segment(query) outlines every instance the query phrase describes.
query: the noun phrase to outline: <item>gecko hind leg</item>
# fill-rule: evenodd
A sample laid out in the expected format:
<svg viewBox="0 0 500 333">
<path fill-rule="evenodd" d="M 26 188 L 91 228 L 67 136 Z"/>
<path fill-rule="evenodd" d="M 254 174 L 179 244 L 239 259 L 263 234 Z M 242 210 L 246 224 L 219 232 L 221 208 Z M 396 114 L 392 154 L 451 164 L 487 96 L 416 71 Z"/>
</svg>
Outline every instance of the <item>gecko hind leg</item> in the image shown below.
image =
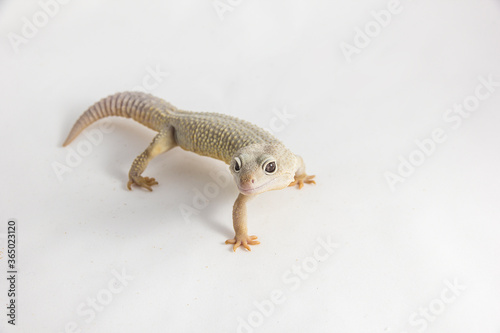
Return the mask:
<svg viewBox="0 0 500 333">
<path fill-rule="evenodd" d="M 159 132 L 145 151 L 136 158 L 132 164 L 129 173 L 129 181 L 127 185 L 128 189 L 132 189 L 131 185 L 134 184 L 144 188 L 152 192 L 151 186 L 159 184 L 154 178 L 141 176 L 150 161 L 155 157 L 177 146 L 174 134 L 175 130 L 171 125 L 165 129 Z"/>
</svg>

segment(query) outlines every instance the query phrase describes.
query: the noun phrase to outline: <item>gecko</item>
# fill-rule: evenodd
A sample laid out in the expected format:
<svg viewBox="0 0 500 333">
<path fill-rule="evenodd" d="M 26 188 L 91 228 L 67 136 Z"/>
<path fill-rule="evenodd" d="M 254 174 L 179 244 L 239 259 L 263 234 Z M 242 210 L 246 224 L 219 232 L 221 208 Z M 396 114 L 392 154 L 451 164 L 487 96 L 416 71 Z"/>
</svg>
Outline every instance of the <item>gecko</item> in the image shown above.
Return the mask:
<svg viewBox="0 0 500 333">
<path fill-rule="evenodd" d="M 223 161 L 228 165 L 239 192 L 232 211 L 233 226 L 235 233 L 234 238 L 226 240 L 225 244 L 233 244 L 233 252 L 241 246 L 251 252 L 250 245 L 260 244 L 256 236 L 248 236 L 246 203 L 257 195 L 267 191 L 283 189 L 290 186 L 296 186 L 300 189 L 306 184 L 315 184 L 314 175 L 306 175 L 304 160 L 293 153 L 269 132 L 249 122 L 231 116 L 218 113 L 185 111 L 179 109 L 162 99 L 143 92 L 120 92 L 102 99 L 88 108 L 75 123 L 62 146 L 67 146 L 87 127 L 99 119 L 111 116 L 130 118 L 158 133 L 147 148 L 133 162 L 129 172 L 127 188 L 131 190 L 133 185 L 152 191 L 152 186 L 159 184 L 154 178 L 142 176 L 148 164 L 153 158 L 178 146 L 182 149 Z"/>
</svg>

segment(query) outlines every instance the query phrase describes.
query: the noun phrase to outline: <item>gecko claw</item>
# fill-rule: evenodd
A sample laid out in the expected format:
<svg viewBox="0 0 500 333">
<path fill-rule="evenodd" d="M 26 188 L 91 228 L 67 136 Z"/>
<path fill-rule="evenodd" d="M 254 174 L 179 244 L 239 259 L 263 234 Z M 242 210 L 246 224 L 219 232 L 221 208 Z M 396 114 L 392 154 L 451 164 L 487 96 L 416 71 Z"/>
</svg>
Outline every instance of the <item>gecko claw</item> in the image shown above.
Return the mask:
<svg viewBox="0 0 500 333">
<path fill-rule="evenodd" d="M 314 175 L 304 175 L 306 174 L 300 176 L 296 176 L 294 181 L 288 185 L 291 187 L 298 185 L 299 189 L 302 189 L 305 183 L 306 184 L 316 184 L 315 180 L 312 179 L 316 176 Z"/>
<path fill-rule="evenodd" d="M 229 239 L 225 241 L 225 244 L 234 244 L 233 247 L 233 252 L 235 252 L 238 247 L 242 246 L 249 251 L 251 251 L 251 249 L 249 245 L 256 245 L 261 243 L 255 239 L 259 238 L 258 237 L 254 235 L 255 236 L 249 236 L 241 237 L 235 236 L 235 238 L 233 239 Z"/>
<path fill-rule="evenodd" d="M 138 176 L 132 176 L 134 177 L 130 177 L 130 179 L 127 185 L 128 190 L 132 190 L 132 189 L 131 185 L 134 184 L 144 188 L 150 191 L 154 190 L 150 187 L 159 183 L 154 178 Z"/>
</svg>

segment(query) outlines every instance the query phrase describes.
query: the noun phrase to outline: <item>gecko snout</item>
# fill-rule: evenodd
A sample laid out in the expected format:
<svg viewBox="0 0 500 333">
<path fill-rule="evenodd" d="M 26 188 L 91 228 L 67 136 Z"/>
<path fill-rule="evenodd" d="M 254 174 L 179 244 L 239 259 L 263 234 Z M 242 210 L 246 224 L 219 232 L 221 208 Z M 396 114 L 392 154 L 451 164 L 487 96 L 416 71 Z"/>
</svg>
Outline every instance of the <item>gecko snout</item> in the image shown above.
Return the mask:
<svg viewBox="0 0 500 333">
<path fill-rule="evenodd" d="M 256 178 L 252 176 L 248 176 L 246 177 L 242 177 L 240 180 L 240 184 L 242 188 L 244 188 L 249 189 L 253 187 L 256 181 Z"/>
</svg>

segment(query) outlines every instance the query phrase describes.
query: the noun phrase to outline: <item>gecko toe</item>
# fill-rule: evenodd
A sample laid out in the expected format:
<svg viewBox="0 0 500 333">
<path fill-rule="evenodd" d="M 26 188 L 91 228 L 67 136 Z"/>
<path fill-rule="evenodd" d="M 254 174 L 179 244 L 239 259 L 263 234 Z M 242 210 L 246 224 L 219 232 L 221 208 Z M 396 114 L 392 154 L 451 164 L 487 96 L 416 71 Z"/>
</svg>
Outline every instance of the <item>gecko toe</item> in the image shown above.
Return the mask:
<svg viewBox="0 0 500 333">
<path fill-rule="evenodd" d="M 240 246 L 245 248 L 246 250 L 251 251 L 250 245 L 257 245 L 261 243 L 255 239 L 258 237 L 254 235 L 255 236 L 243 236 L 241 237 L 235 236 L 235 238 L 226 240 L 224 244 L 233 244 L 233 251 L 235 252 L 237 248 L 241 247 Z"/>
<path fill-rule="evenodd" d="M 304 186 L 304 184 L 316 184 L 315 180 L 312 179 L 316 176 L 314 175 L 310 175 L 302 174 L 304 175 L 295 176 L 295 180 L 291 183 L 288 185 L 292 187 L 296 185 L 297 185 L 299 189 L 302 189 Z"/>
<path fill-rule="evenodd" d="M 153 190 L 151 186 L 156 185 L 159 183 L 154 178 L 138 176 L 133 176 L 132 178 L 131 176 L 127 185 L 128 189 L 130 190 L 132 189 L 131 185 L 134 184 L 150 191 L 154 191 Z"/>
</svg>

